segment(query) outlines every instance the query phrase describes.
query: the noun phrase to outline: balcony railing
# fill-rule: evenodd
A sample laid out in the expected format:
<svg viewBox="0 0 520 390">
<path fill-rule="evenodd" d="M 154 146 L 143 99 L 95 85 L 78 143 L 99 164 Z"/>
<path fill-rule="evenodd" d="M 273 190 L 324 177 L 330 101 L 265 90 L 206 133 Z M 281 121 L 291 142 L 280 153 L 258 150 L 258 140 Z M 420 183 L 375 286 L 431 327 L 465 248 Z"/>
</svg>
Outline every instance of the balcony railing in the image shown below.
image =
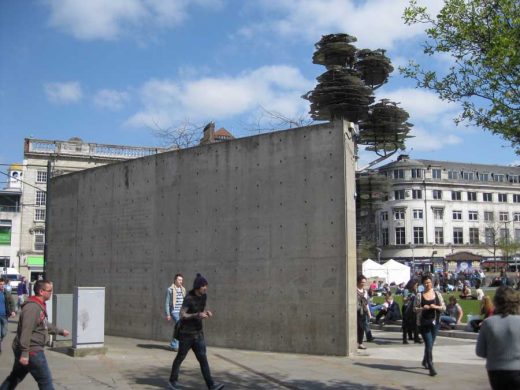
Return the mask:
<svg viewBox="0 0 520 390">
<path fill-rule="evenodd" d="M 130 159 L 152 155 L 169 150 L 164 148 L 140 147 L 89 143 L 85 143 L 78 141 L 51 141 L 47 140 L 25 139 L 25 153 L 32 153 L 54 154 L 73 155 L 79 155 L 91 157 L 99 157 L 119 159 Z"/>
</svg>

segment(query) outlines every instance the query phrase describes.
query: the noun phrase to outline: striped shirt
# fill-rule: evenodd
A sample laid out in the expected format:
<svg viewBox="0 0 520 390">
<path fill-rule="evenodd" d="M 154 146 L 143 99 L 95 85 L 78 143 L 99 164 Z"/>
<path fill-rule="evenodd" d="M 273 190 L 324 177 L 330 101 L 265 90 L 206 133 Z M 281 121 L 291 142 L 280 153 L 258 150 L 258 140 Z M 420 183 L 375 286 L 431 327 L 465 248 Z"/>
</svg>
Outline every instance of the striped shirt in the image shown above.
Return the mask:
<svg viewBox="0 0 520 390">
<path fill-rule="evenodd" d="M 173 313 L 175 314 L 179 314 L 181 309 L 184 298 L 183 296 L 182 287 L 175 287 L 174 289 L 175 295 L 174 300 L 175 298 L 175 301 Z"/>
</svg>

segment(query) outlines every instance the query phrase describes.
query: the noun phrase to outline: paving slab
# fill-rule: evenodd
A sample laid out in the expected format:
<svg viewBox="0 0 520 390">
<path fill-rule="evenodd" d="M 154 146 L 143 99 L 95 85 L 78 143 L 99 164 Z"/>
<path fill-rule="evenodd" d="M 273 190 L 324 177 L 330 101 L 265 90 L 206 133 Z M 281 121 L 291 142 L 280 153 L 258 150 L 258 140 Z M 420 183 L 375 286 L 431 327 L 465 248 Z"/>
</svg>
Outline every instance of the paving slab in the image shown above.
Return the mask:
<svg viewBox="0 0 520 390">
<path fill-rule="evenodd" d="M 215 380 L 226 384 L 225 389 L 287 389 L 291 390 L 338 389 L 392 390 L 397 389 L 489 389 L 484 360 L 475 356 L 475 341 L 439 337 L 434 348 L 434 359 L 439 375 L 432 378 L 420 365 L 424 348 L 422 344 L 402 345 L 399 333 L 374 331 L 375 342 L 366 344 L 368 349 L 352 357 L 339 357 L 275 353 L 208 347 L 208 360 Z M 71 357 L 66 354 L 66 347 L 49 350 L 45 353 L 52 371 L 56 390 L 150 389 L 165 389 L 175 353 L 168 350 L 166 342 L 107 336 L 104 342 L 108 353 L 99 356 Z M 205 389 L 199 366 L 191 351 L 181 368 L 180 382 L 181 388 L 186 390 Z M 10 330 L 3 344 L 4 351 L 0 356 L 0 380 L 4 379 L 10 371 L 14 359 L 9 347 L 13 339 L 16 322 L 10 321 Z M 37 389 L 36 382 L 29 376 L 16 388 L 22 390 Z M 206 334 L 207 341 L 211 343 L 211 334 Z"/>
</svg>

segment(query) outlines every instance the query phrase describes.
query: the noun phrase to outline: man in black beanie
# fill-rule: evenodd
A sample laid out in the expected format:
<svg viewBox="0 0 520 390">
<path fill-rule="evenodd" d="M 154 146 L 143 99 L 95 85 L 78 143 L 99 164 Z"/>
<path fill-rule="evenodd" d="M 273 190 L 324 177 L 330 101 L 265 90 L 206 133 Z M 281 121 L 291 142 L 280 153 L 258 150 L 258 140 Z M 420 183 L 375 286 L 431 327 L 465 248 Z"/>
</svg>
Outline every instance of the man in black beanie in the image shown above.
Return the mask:
<svg viewBox="0 0 520 390">
<path fill-rule="evenodd" d="M 169 389 L 174 390 L 178 390 L 177 384 L 180 366 L 191 348 L 194 352 L 196 357 L 200 365 L 202 374 L 209 390 L 221 390 L 225 385 L 215 383 L 212 379 L 206 353 L 206 347 L 204 337 L 202 320 L 213 316 L 209 310 L 205 310 L 207 296 L 208 282 L 201 274 L 197 274 L 193 284 L 193 288 L 184 299 L 180 313 L 179 348 L 177 355 L 173 363 L 169 383 Z"/>
</svg>

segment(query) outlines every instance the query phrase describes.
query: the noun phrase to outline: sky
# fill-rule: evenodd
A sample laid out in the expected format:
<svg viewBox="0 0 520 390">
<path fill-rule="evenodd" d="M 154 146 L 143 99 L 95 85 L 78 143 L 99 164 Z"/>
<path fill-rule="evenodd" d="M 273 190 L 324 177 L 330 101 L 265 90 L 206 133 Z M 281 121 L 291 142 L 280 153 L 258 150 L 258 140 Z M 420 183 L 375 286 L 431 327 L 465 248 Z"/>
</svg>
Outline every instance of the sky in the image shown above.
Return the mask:
<svg viewBox="0 0 520 390">
<path fill-rule="evenodd" d="M 157 136 L 157 130 L 174 129 L 187 124 L 202 125 L 214 120 L 217 128 L 224 127 L 237 137 L 253 135 L 272 125 L 266 116 L 265 110 L 291 118 L 306 117 L 310 103 L 300 97 L 316 86 L 316 78 L 326 69 L 312 63 L 314 45 L 324 34 L 345 33 L 358 37 L 357 48 L 384 49 L 396 69 L 385 86 L 377 90 L 376 99 L 388 98 L 399 103 L 410 115 L 410 121 L 414 125 L 406 151 L 412 158 L 506 165 L 519 163 L 520 159 L 506 141 L 481 129 L 454 124 L 453 119 L 460 111 L 459 105 L 440 101 L 432 92 L 416 89 L 413 81 L 404 79 L 396 68 L 412 59 L 441 70 L 449 66 L 451 60 L 447 56 L 423 57 L 421 43 L 425 41 L 424 26 L 406 26 L 401 20 L 406 0 L 107 0 L 1 0 L 0 6 L 0 170 L 8 164 L 23 161 L 23 139 L 27 137 L 54 140 L 66 140 L 77 136 L 87 142 L 139 146 L 165 146 L 165 139 Z M 376 158 L 374 153 L 361 152 L 361 165 Z M 418 1 L 435 11 L 439 9 L 440 1 Z"/>
</svg>

